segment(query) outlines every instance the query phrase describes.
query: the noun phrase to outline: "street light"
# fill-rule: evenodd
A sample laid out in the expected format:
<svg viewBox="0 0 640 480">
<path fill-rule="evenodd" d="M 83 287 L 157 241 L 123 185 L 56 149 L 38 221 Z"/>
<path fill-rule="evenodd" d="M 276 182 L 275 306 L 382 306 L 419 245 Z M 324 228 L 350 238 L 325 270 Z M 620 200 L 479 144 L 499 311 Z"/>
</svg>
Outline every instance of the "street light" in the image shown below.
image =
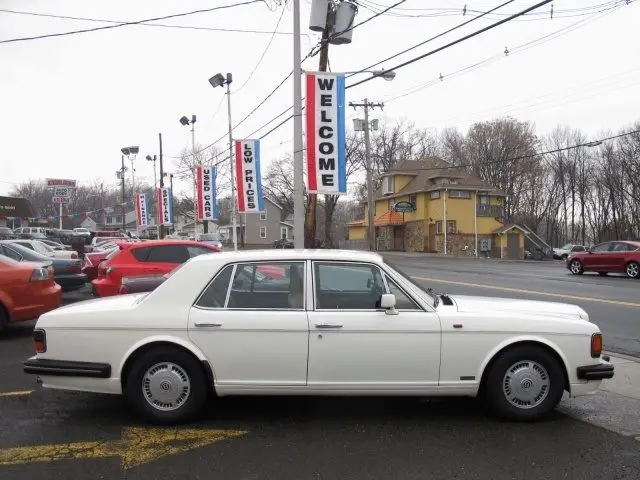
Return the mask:
<svg viewBox="0 0 640 480">
<path fill-rule="evenodd" d="M 373 77 L 378 77 L 382 78 L 387 81 L 391 81 L 395 79 L 396 73 L 395 71 L 391 70 L 379 69 L 381 70 L 372 70 L 350 71 L 341 72 L 341 73 L 348 74 L 371 73 Z"/>
<path fill-rule="evenodd" d="M 153 157 L 150 156 L 152 155 L 146 155 L 146 160 L 150 162 L 153 162 L 154 178 L 154 188 L 153 190 L 155 198 L 157 198 L 157 184 L 156 167 L 157 155 L 153 155 Z M 160 226 L 158 223 L 157 228 L 157 237 L 159 240 L 160 236 Z"/>
<path fill-rule="evenodd" d="M 228 124 L 229 156 L 231 183 L 231 212 L 232 234 L 234 250 L 237 250 L 236 214 L 236 201 L 235 194 L 234 171 L 233 149 L 232 130 L 231 108 L 230 85 L 233 80 L 231 73 L 227 73 L 225 78 L 221 73 L 218 73 L 210 78 L 209 82 L 213 88 L 225 86 L 226 84 L 226 91 L 228 103 Z"/>
<path fill-rule="evenodd" d="M 139 146 L 121 147 L 121 165 L 120 176 L 122 192 L 122 228 L 124 232 L 126 229 L 126 210 L 125 187 L 125 172 L 124 157 L 126 156 L 131 161 L 132 169 L 132 197 L 135 190 L 135 177 L 133 163 L 136 157 L 139 152 Z"/>
<path fill-rule="evenodd" d="M 195 143 L 195 129 L 196 115 L 192 115 L 191 120 L 186 116 L 182 116 L 178 121 L 184 126 L 191 125 L 192 145 L 192 151 L 193 161 L 194 167 L 196 162 L 195 156 L 196 154 Z M 197 219 L 197 201 L 196 182 L 194 177 L 193 193 L 194 195 L 194 235 L 195 235 Z M 173 189 L 172 194 L 173 196 Z"/>
</svg>

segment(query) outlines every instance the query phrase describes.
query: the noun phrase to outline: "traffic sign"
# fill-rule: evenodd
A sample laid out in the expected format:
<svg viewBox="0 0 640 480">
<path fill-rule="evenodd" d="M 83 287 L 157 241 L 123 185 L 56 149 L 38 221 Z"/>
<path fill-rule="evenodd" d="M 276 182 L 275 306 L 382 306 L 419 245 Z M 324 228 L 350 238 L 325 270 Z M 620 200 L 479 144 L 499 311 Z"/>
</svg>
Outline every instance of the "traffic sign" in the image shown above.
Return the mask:
<svg viewBox="0 0 640 480">
<path fill-rule="evenodd" d="M 52 198 L 54 204 L 62 204 L 69 203 L 69 197 L 61 196 L 54 196 L 53 199 Z"/>
</svg>

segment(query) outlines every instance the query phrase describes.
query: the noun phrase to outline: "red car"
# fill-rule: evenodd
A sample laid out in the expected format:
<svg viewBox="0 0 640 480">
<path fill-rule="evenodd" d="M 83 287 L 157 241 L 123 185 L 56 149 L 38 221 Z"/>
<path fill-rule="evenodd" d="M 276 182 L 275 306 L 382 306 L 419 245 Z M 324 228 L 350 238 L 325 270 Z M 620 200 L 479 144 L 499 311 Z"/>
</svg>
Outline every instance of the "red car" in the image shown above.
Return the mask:
<svg viewBox="0 0 640 480">
<path fill-rule="evenodd" d="M 60 286 L 55 283 L 53 269 L 50 264 L 31 262 L 19 262 L 4 256 L 0 256 L 0 331 L 7 323 L 33 319 L 48 311 L 55 309 L 60 305 L 62 290 Z"/>
<path fill-rule="evenodd" d="M 101 297 L 118 295 L 122 277 L 127 277 L 145 275 L 162 275 L 170 272 L 178 265 L 183 263 L 196 256 L 221 251 L 217 247 L 199 242 L 182 240 L 153 240 L 128 244 L 126 247 L 120 246 L 120 251 L 116 251 L 98 265 L 98 277 L 92 281 L 92 288 L 94 295 Z"/>
<path fill-rule="evenodd" d="M 600 244 L 585 252 L 576 252 L 569 255 L 566 265 L 572 274 L 577 275 L 591 271 L 603 275 L 610 273 L 626 273 L 627 276 L 633 278 L 640 278 L 640 242 L 634 241 L 613 241 Z"/>
</svg>

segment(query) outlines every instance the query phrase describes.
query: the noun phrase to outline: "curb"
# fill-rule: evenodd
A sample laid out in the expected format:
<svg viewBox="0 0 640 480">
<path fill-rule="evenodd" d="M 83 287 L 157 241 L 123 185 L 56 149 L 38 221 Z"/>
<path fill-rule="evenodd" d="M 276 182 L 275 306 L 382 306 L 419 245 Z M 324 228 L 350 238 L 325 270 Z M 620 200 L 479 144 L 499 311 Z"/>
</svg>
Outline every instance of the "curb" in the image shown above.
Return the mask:
<svg viewBox="0 0 640 480">
<path fill-rule="evenodd" d="M 631 356 L 626 354 L 611 352 L 607 351 L 603 351 L 603 355 L 606 355 L 611 357 L 612 358 L 622 359 L 625 360 L 640 364 L 640 358 Z"/>
</svg>

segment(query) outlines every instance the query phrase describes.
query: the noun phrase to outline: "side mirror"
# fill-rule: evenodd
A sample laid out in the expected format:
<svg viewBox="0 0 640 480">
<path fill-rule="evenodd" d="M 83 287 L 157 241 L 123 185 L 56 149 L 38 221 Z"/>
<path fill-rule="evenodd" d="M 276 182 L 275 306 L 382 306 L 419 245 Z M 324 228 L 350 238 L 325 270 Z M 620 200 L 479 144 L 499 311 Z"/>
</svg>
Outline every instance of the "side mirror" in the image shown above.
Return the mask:
<svg viewBox="0 0 640 480">
<path fill-rule="evenodd" d="M 391 294 L 382 294 L 380 304 L 381 304 L 381 308 L 385 309 L 385 313 L 388 315 L 396 315 L 399 313 L 395 307 L 396 302 L 395 295 Z"/>
</svg>

